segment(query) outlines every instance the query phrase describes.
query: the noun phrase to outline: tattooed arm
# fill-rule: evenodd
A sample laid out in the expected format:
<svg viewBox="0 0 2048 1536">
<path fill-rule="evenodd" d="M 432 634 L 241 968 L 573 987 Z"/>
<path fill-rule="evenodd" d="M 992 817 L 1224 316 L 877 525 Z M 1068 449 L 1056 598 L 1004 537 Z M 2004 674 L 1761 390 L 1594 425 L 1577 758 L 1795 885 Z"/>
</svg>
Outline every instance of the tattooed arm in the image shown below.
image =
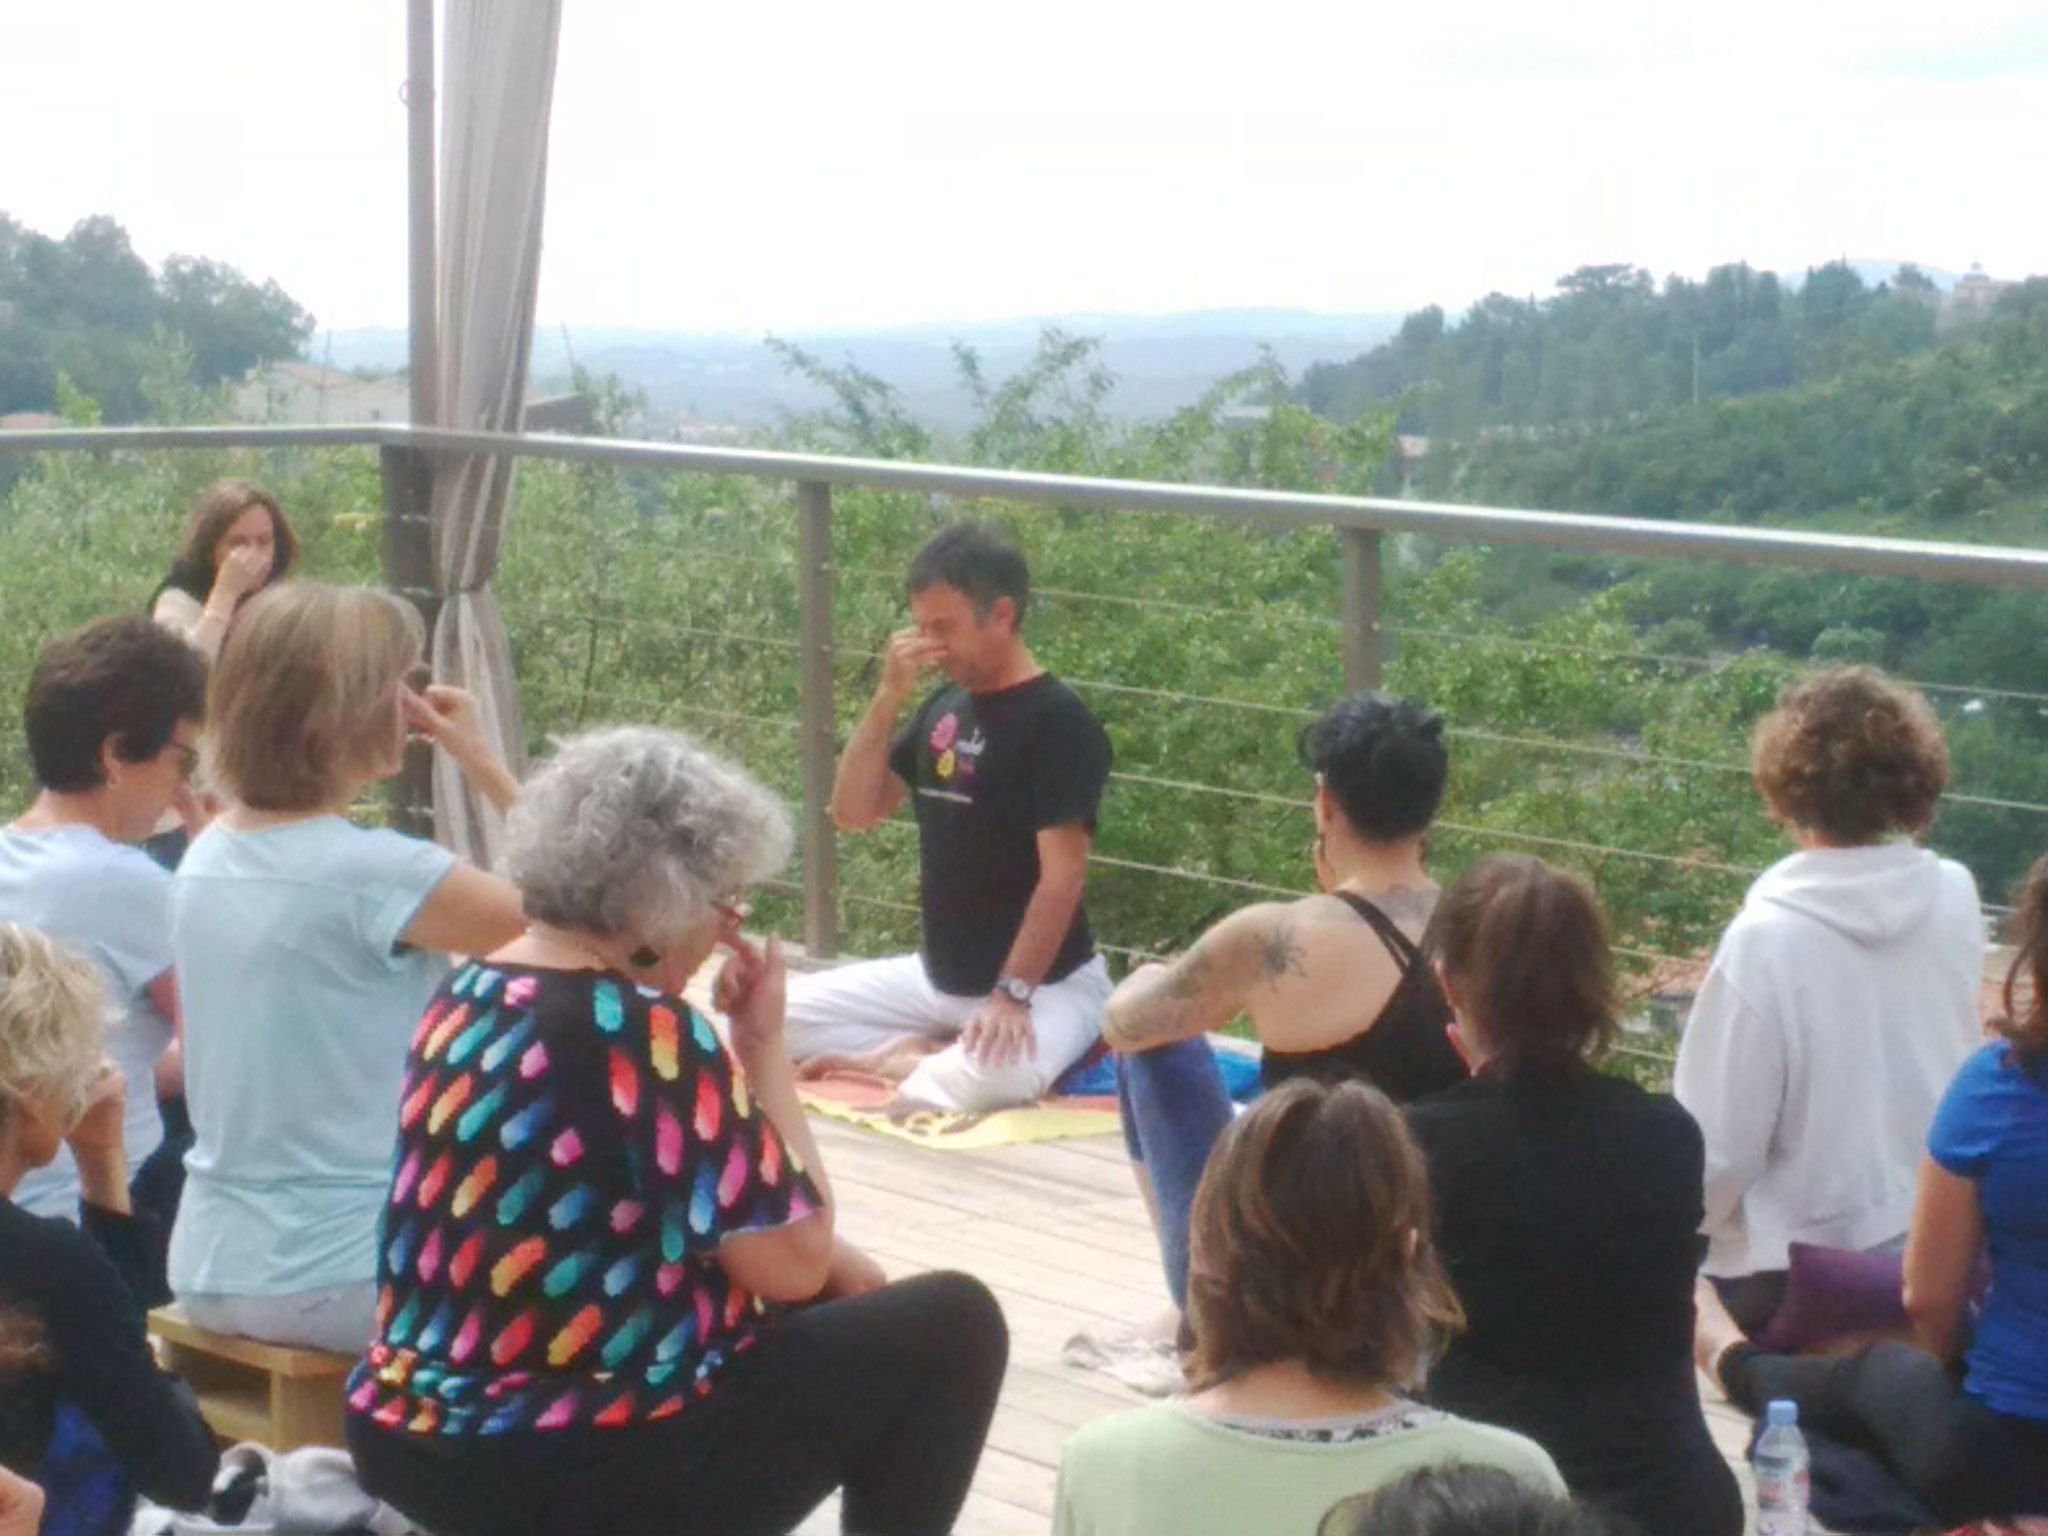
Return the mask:
<svg viewBox="0 0 2048 1536">
<path fill-rule="evenodd" d="M 1241 910 L 1224 919 L 1171 964 L 1151 963 L 1137 968 L 1116 988 L 1105 1009 L 1104 1036 L 1114 1049 L 1126 1052 L 1149 1050 L 1218 1030 L 1244 1011 L 1258 991 L 1306 974 L 1292 910 L 1286 904 L 1266 904 Z"/>
</svg>

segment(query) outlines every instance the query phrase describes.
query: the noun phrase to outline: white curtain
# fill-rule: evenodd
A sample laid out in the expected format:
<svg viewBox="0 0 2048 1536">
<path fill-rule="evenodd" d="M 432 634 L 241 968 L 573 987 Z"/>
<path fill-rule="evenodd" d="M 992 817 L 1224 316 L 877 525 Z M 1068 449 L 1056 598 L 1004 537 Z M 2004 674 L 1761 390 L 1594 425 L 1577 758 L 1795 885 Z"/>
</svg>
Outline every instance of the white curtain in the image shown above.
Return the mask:
<svg viewBox="0 0 2048 1536">
<path fill-rule="evenodd" d="M 561 0 L 448 0 L 444 29 L 438 249 L 438 425 L 456 429 L 515 432 L 520 426 L 538 283 L 549 127 L 561 12 Z M 435 580 L 443 601 L 430 646 L 435 677 L 473 692 L 486 727 L 515 773 L 523 770 L 524 727 L 506 634 L 492 586 L 513 488 L 514 460 L 461 455 L 437 463 L 431 514 Z M 447 754 L 437 752 L 434 773 L 435 828 L 438 839 L 487 868 L 497 851 L 503 822 L 496 810 L 469 790 Z"/>
</svg>

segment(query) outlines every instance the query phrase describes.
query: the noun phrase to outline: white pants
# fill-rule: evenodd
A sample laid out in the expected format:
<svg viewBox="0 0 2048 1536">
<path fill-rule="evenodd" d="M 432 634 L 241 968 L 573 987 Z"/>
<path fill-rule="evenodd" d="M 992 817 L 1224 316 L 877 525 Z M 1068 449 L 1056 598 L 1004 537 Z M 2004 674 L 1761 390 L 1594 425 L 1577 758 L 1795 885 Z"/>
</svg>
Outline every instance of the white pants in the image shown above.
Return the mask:
<svg viewBox="0 0 2048 1536">
<path fill-rule="evenodd" d="M 178 1295 L 179 1306 L 193 1324 L 212 1332 L 246 1337 L 275 1344 L 317 1349 L 361 1357 L 375 1332 L 376 1286 L 366 1282 L 324 1290 L 277 1297 L 239 1297 Z"/>
<path fill-rule="evenodd" d="M 785 1034 L 791 1058 L 798 1062 L 824 1056 L 865 1056 L 897 1042 L 906 1035 L 953 1042 L 920 1062 L 901 1087 L 905 1097 L 951 1111 L 987 1111 L 1035 1101 L 1099 1039 L 1102 1011 L 1112 988 L 1104 960 L 1098 955 L 1062 980 L 1039 988 L 1029 1005 L 1036 1044 L 1033 1060 L 989 1067 L 970 1060 L 956 1037 L 987 998 L 940 993 L 930 983 L 920 957 L 915 954 L 855 963 L 789 978 Z"/>
</svg>

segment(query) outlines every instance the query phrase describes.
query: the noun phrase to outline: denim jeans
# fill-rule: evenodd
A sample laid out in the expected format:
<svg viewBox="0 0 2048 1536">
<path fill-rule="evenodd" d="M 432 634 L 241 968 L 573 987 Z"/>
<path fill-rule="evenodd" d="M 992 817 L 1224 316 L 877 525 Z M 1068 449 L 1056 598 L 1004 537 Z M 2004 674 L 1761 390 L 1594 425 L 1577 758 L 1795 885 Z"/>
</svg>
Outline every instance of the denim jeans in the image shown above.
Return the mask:
<svg viewBox="0 0 2048 1536">
<path fill-rule="evenodd" d="M 1206 1040 L 1196 1039 L 1118 1057 L 1118 1097 L 1125 1143 L 1132 1160 L 1145 1168 L 1154 1192 L 1162 1260 L 1174 1304 L 1186 1310 L 1188 1270 L 1188 1229 L 1194 1195 L 1210 1154 L 1235 1112 L 1212 1049 Z"/>
</svg>

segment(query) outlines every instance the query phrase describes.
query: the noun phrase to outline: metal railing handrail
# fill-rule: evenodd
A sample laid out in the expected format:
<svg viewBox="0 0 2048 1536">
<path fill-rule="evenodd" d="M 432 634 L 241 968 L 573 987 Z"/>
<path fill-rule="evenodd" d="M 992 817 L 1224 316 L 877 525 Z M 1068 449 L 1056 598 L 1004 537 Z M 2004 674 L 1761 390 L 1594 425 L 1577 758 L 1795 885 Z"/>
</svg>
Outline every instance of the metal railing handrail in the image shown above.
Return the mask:
<svg viewBox="0 0 2048 1536">
<path fill-rule="evenodd" d="M 468 432 L 398 423 L 75 428 L 0 433 L 0 456 L 53 452 L 377 447 L 384 486 L 385 582 L 429 611 L 438 604 L 427 524 L 433 468 L 450 455 L 504 454 L 663 472 L 743 476 L 795 484 L 797 517 L 799 719 L 725 715 L 796 733 L 802 772 L 805 940 L 814 955 L 832 955 L 837 941 L 836 840 L 827 809 L 836 746 L 832 613 L 837 572 L 831 557 L 832 490 L 836 487 L 1128 512 L 1214 516 L 1273 528 L 1330 527 L 1338 534 L 1341 587 L 1337 628 L 1346 687 L 1377 687 L 1381 683 L 1380 560 L 1383 534 L 1403 531 L 1462 543 L 1535 545 L 1612 554 L 1712 560 L 2048 591 L 2047 550 L 1406 501 L 1113 479 L 764 450 L 534 434 Z M 415 818 L 427 804 L 424 776 L 408 773 L 394 810 Z M 1100 682 L 1097 686 L 1136 694 L 1156 691 Z"/>
<path fill-rule="evenodd" d="M 1115 479 L 762 450 L 525 433 L 503 434 L 392 424 L 76 428 L 0 433 L 0 453 L 250 447 L 373 446 L 450 453 L 507 454 L 656 470 L 719 474 L 919 494 L 1156 513 L 1195 513 L 1258 522 L 1422 534 L 1460 542 L 1528 544 L 1615 554 L 1680 557 L 2048 589 L 2048 550 L 1531 510 Z"/>
</svg>

